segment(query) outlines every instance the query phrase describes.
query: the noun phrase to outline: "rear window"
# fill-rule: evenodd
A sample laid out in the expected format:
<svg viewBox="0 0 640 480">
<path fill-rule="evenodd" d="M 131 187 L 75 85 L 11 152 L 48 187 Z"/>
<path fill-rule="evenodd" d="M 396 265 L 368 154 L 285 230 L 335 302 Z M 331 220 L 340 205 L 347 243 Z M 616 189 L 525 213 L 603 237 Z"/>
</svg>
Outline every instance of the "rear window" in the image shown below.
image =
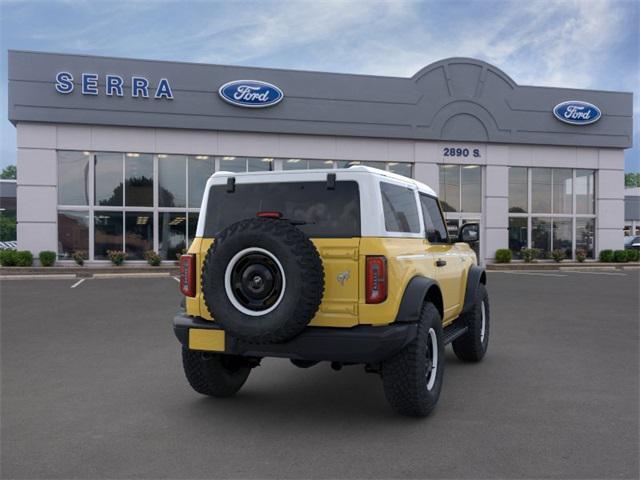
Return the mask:
<svg viewBox="0 0 640 480">
<path fill-rule="evenodd" d="M 360 208 L 358 184 L 353 181 L 337 181 L 334 189 L 328 189 L 326 181 L 320 182 L 296 182 L 253 184 L 235 184 L 235 192 L 227 192 L 227 184 L 211 187 L 209 195 L 204 236 L 214 237 L 223 229 L 238 221 L 249 218 L 255 218 L 258 212 L 280 212 L 283 218 L 300 223 L 297 227 L 310 237 L 360 237 Z"/>
<path fill-rule="evenodd" d="M 389 232 L 393 232 L 420 233 L 420 220 L 414 191 L 408 188 L 384 182 L 380 183 L 385 223 L 385 229 Z"/>
</svg>

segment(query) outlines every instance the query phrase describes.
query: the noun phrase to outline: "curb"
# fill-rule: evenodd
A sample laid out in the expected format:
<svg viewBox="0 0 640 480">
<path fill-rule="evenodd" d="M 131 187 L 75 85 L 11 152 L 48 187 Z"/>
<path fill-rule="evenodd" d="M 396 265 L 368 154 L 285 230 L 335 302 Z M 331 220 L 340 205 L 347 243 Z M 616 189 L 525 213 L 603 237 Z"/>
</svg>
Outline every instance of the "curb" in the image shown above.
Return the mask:
<svg viewBox="0 0 640 480">
<path fill-rule="evenodd" d="M 171 278 L 178 274 L 177 273 L 165 272 L 133 272 L 129 273 L 123 272 L 121 273 L 116 273 L 76 274 L 72 273 L 66 274 L 16 274 L 4 275 L 0 274 L 0 280 L 63 280 L 86 279 L 100 279 L 131 278 Z"/>
<path fill-rule="evenodd" d="M 611 263 L 589 262 L 582 263 L 574 262 L 560 262 L 562 263 L 551 262 L 547 263 L 537 262 L 526 263 L 522 262 L 515 262 L 517 263 L 490 264 L 486 266 L 486 271 L 529 271 L 560 270 L 612 270 L 635 269 L 640 268 L 640 263 L 636 262 L 630 263 Z"/>
</svg>

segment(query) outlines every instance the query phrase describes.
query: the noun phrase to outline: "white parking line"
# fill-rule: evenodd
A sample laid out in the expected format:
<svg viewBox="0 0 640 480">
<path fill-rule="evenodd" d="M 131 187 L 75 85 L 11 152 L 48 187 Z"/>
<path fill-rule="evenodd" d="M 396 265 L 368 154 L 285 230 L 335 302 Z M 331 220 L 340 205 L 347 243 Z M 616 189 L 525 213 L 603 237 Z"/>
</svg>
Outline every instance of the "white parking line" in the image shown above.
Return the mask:
<svg viewBox="0 0 640 480">
<path fill-rule="evenodd" d="M 596 271 L 589 271 L 569 270 L 568 269 L 564 271 L 566 271 L 572 273 L 586 274 L 597 275 L 621 276 L 628 276 L 624 273 L 602 272 Z"/>
<path fill-rule="evenodd" d="M 180 279 L 177 277 L 171 277 L 174 279 L 179 283 L 180 283 Z"/>
<path fill-rule="evenodd" d="M 569 275 L 563 274 L 547 273 L 531 272 L 527 272 L 505 271 L 489 271 L 492 273 L 501 273 L 515 275 L 539 276 L 560 277 L 565 277 Z"/>
<path fill-rule="evenodd" d="M 86 279 L 87 278 L 83 278 L 81 279 L 72 285 L 70 288 L 75 288 L 85 281 Z"/>
</svg>

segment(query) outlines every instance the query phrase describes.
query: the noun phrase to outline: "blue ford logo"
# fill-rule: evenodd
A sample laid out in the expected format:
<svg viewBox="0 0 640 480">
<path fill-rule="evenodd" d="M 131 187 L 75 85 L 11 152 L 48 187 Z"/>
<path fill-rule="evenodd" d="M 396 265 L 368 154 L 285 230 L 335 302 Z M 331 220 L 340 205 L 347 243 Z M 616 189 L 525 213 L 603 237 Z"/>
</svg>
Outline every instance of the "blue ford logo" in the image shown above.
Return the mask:
<svg viewBox="0 0 640 480">
<path fill-rule="evenodd" d="M 237 80 L 226 83 L 219 88 L 219 94 L 221 98 L 227 102 L 237 106 L 253 108 L 260 108 L 272 106 L 280 102 L 284 96 L 283 92 L 279 88 L 272 84 L 265 82 L 254 80 Z"/>
<path fill-rule="evenodd" d="M 591 103 L 580 101 L 566 101 L 554 106 L 553 113 L 557 119 L 563 122 L 574 125 L 585 125 L 593 123 L 600 119 L 601 115 L 600 109 Z"/>
</svg>

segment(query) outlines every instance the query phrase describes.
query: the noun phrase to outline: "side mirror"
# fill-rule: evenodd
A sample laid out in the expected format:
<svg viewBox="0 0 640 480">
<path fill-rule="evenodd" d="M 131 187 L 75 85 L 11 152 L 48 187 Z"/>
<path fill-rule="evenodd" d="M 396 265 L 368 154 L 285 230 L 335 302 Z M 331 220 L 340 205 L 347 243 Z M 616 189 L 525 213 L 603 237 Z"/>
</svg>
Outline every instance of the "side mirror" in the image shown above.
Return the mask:
<svg viewBox="0 0 640 480">
<path fill-rule="evenodd" d="M 461 228 L 458 234 L 458 241 L 472 244 L 479 241 L 479 223 L 465 223 Z"/>
</svg>

